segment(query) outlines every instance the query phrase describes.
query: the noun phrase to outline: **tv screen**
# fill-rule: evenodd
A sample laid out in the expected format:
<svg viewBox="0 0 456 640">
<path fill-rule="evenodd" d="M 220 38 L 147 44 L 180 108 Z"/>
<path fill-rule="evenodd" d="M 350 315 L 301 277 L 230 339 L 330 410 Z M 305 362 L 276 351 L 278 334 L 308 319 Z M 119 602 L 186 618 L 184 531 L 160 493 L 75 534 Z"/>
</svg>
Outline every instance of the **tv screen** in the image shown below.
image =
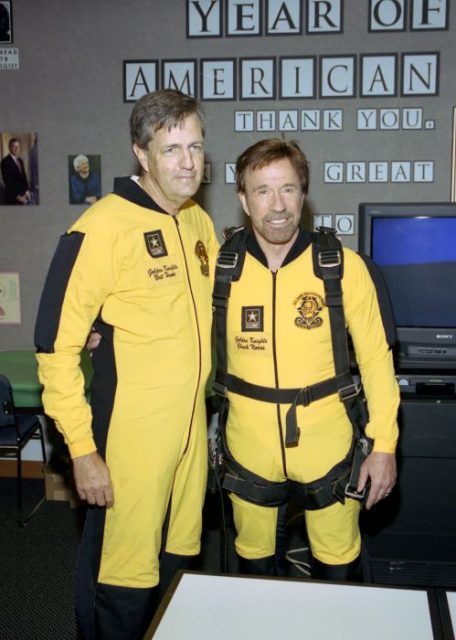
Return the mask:
<svg viewBox="0 0 456 640">
<path fill-rule="evenodd" d="M 456 203 L 362 203 L 359 207 L 359 251 L 370 256 L 380 269 L 386 282 L 390 295 L 397 329 L 398 341 L 396 352 L 398 366 L 403 368 L 436 369 L 456 368 Z"/>
</svg>

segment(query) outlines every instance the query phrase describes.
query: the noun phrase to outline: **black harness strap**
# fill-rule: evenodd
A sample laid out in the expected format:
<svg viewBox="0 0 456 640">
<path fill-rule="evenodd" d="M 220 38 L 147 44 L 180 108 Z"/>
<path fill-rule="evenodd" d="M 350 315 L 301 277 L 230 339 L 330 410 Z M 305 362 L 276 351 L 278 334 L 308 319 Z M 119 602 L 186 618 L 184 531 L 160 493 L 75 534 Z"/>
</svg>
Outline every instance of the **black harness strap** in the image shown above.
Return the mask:
<svg viewBox="0 0 456 640">
<path fill-rule="evenodd" d="M 279 482 L 266 480 L 250 471 L 246 473 L 246 469 L 229 455 L 226 459 L 226 470 L 223 483 L 225 489 L 234 493 L 246 500 L 260 505 L 272 507 L 279 506 L 287 502 L 293 497 L 299 506 L 307 510 L 316 510 L 330 505 L 337 501 L 344 502 L 345 496 L 345 488 L 349 482 L 352 466 L 353 450 L 355 445 L 353 440 L 350 450 L 346 457 L 332 468 L 325 476 L 305 484 L 290 480 Z"/>
<path fill-rule="evenodd" d="M 353 382 L 352 375 L 348 372 L 342 374 L 304 388 L 278 388 L 261 386 L 246 381 L 234 375 L 230 374 L 220 375 L 212 388 L 219 394 L 223 394 L 228 390 L 237 394 L 246 396 L 252 399 L 275 404 L 290 404 L 295 403 L 304 406 L 308 406 L 313 402 L 333 394 L 338 393 L 342 402 L 344 397 L 344 390 L 351 386 Z"/>
<path fill-rule="evenodd" d="M 225 243 L 219 253 L 216 268 L 213 298 L 218 359 L 216 378 L 213 388 L 219 399 L 219 416 L 220 432 L 225 468 L 223 487 L 249 501 L 268 506 L 279 506 L 294 496 L 303 507 L 309 509 L 318 509 L 345 499 L 345 489 L 349 482 L 353 458 L 360 432 L 353 399 L 357 399 L 362 387 L 354 382 L 350 372 L 347 338 L 340 280 L 343 274 L 343 251 L 332 229 L 321 228 L 314 236 L 312 246 L 315 275 L 324 280 L 325 298 L 329 313 L 336 376 L 307 387 L 298 389 L 280 389 L 256 385 L 227 373 L 227 310 L 232 282 L 240 279 L 245 258 L 248 235 L 243 226 L 227 230 Z M 265 402 L 292 405 L 287 413 L 285 447 L 297 446 L 299 437 L 296 415 L 298 405 L 307 406 L 312 402 L 336 393 L 344 404 L 354 428 L 352 444 L 346 457 L 332 468 L 325 476 L 307 484 L 292 481 L 272 482 L 260 477 L 244 467 L 233 458 L 226 441 L 225 427 L 229 410 L 227 391 Z"/>
<path fill-rule="evenodd" d="M 226 346 L 227 326 L 227 310 L 231 287 L 231 282 L 239 280 L 244 264 L 248 236 L 244 231 L 245 227 L 233 227 L 224 232 L 226 242 L 220 249 L 217 260 L 213 293 L 213 303 L 215 315 L 215 319 L 217 350 L 217 381 L 219 372 L 227 372 L 227 350 Z"/>
<path fill-rule="evenodd" d="M 324 281 L 325 293 L 325 301 L 328 308 L 330 323 L 334 364 L 336 377 L 341 376 L 348 373 L 351 377 L 350 370 L 349 352 L 341 283 L 343 275 L 343 252 L 341 244 L 335 234 L 334 229 L 324 227 L 320 227 L 316 236 L 316 241 L 312 244 L 314 274 Z M 339 396 L 344 405 L 348 416 L 353 426 L 355 437 L 358 441 L 362 434 L 360 426 L 368 422 L 367 407 L 364 397 L 361 393 L 363 387 L 352 380 L 352 384 L 347 386 Z"/>
<path fill-rule="evenodd" d="M 356 397 L 360 391 L 360 385 L 355 384 L 351 375 L 349 365 L 349 356 L 341 283 L 343 275 L 343 253 L 340 241 L 336 237 L 333 229 L 322 227 L 314 235 L 312 246 L 314 275 L 323 280 L 325 292 L 325 301 L 329 314 L 333 355 L 336 376 L 333 378 L 335 387 L 332 393 L 338 392 L 340 400 L 344 403 L 348 414 L 348 408 L 351 399 Z M 307 405 L 301 401 L 301 396 L 297 395 L 286 415 L 286 447 L 297 446 L 299 439 L 299 429 L 297 423 L 297 406 L 301 404 Z"/>
<path fill-rule="evenodd" d="M 334 363 L 336 375 L 349 371 L 349 357 L 342 295 L 341 282 L 343 275 L 343 252 L 339 241 L 334 234 L 333 230 L 321 227 L 312 245 L 314 275 L 323 280 L 325 291 L 325 302 L 328 309 L 330 321 Z"/>
</svg>

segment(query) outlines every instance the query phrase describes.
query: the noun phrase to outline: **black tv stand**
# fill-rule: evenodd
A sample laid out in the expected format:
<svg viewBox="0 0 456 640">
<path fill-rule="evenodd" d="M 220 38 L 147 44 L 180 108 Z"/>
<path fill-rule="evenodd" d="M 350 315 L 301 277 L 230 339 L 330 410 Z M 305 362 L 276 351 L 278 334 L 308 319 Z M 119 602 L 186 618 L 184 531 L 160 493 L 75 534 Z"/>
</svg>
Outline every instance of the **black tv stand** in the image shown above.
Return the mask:
<svg viewBox="0 0 456 640">
<path fill-rule="evenodd" d="M 379 583 L 456 588 L 456 372 L 414 371 L 398 371 L 397 376 L 401 389 L 401 403 L 399 415 L 400 437 L 398 449 L 398 482 L 390 497 L 361 515 L 361 526 L 364 540 L 372 562 L 373 581 Z"/>
</svg>

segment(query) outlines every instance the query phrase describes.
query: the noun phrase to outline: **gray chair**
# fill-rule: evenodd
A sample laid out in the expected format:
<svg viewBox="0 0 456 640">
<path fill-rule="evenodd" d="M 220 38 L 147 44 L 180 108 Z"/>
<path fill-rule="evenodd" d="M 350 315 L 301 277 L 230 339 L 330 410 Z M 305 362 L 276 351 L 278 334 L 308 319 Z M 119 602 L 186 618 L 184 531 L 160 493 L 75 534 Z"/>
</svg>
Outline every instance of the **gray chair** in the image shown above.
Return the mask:
<svg viewBox="0 0 456 640">
<path fill-rule="evenodd" d="M 3 457 L 16 459 L 17 477 L 17 518 L 20 525 L 25 526 L 29 520 L 45 500 L 45 494 L 24 517 L 23 510 L 23 485 L 22 462 L 22 450 L 31 439 L 40 439 L 41 445 L 43 464 L 47 463 L 42 426 L 39 419 L 36 415 L 23 414 L 16 411 L 14 403 L 11 385 L 7 377 L 0 375 L 0 456 Z"/>
</svg>

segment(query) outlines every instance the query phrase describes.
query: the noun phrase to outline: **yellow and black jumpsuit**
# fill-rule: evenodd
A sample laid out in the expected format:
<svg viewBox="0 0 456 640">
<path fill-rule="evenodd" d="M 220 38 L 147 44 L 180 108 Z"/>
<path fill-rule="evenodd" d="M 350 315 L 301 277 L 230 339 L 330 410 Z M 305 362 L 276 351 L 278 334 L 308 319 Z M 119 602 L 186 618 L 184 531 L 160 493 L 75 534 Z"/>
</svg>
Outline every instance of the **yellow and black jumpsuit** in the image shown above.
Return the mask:
<svg viewBox="0 0 456 640">
<path fill-rule="evenodd" d="M 90 508 L 80 550 L 77 602 L 79 620 L 86 636 L 106 637 L 110 633 L 94 630 L 95 604 L 100 593 L 118 609 L 130 610 L 136 620 L 141 618 L 141 608 L 149 606 L 148 594 L 159 582 L 159 554 L 165 552 L 171 558 L 190 558 L 200 552 L 201 514 L 207 473 L 207 436 L 205 408 L 205 388 L 211 365 L 210 343 L 212 272 L 218 244 L 209 215 L 189 200 L 174 218 L 166 213 L 131 178 L 116 179 L 114 192 L 90 207 L 61 239 L 44 286 L 36 327 L 35 339 L 45 410 L 63 434 L 72 458 L 98 450 L 110 469 L 115 501 L 112 509 Z M 94 373 L 91 389 L 91 406 L 86 402 L 79 356 L 93 324 L 104 338 L 93 354 Z M 166 520 L 166 538 L 161 539 Z"/>
<path fill-rule="evenodd" d="M 266 259 L 253 235 L 249 236 L 245 261 L 240 279 L 232 282 L 227 315 L 227 372 L 249 383 L 271 388 L 303 388 L 333 377 L 335 373 L 328 309 L 325 304 L 324 281 L 314 275 L 310 234 L 302 230 L 280 269 L 274 273 L 269 270 Z M 354 431 L 337 393 L 297 408 L 297 420 L 300 431 L 299 445 L 291 448 L 285 448 L 286 415 L 290 405 L 265 402 L 228 391 L 229 411 L 226 426 L 226 442 L 234 460 L 256 475 L 271 481 L 282 482 L 288 479 L 301 483 L 308 483 L 322 477 L 348 454 Z M 345 248 L 342 287 L 346 323 L 352 338 L 367 399 L 370 417 L 366 432 L 374 441 L 374 451 L 394 453 L 398 436 L 396 419 L 399 397 L 391 355 L 381 317 L 376 289 L 363 260 L 353 251 Z M 306 512 L 306 524 L 313 557 L 325 566 L 348 566 L 360 555 L 360 536 L 358 524 L 359 502 L 348 497 L 343 504 L 337 502 L 327 507 Z M 272 558 L 276 550 L 276 530 L 278 522 L 278 508 L 253 504 L 231 493 L 236 531 L 236 550 L 241 559 L 249 560 L 260 569 L 262 559 Z"/>
</svg>

